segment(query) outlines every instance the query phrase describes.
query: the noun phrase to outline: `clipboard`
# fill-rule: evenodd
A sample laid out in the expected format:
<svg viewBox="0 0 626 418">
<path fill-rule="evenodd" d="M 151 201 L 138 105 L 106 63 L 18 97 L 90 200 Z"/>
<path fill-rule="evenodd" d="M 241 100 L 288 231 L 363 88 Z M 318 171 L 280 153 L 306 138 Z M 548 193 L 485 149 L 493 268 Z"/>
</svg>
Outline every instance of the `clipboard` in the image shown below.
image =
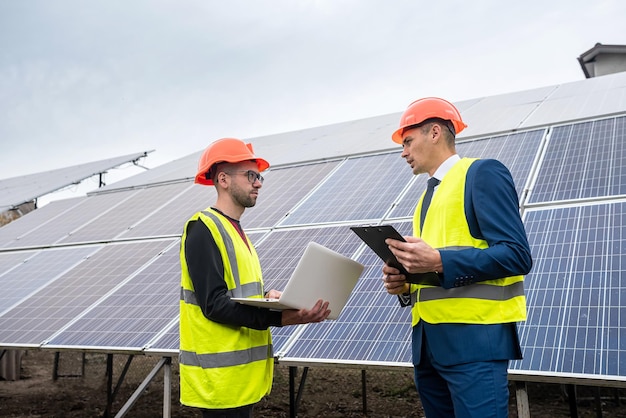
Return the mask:
<svg viewBox="0 0 626 418">
<path fill-rule="evenodd" d="M 377 254 L 380 259 L 390 266 L 396 268 L 404 275 L 409 283 L 422 284 L 437 286 L 442 285 L 436 272 L 420 273 L 408 273 L 404 267 L 399 262 L 393 254 L 384 240 L 390 238 L 401 241 L 405 241 L 401 234 L 391 225 L 372 225 L 370 226 L 354 226 L 349 228 L 357 235 Z"/>
</svg>

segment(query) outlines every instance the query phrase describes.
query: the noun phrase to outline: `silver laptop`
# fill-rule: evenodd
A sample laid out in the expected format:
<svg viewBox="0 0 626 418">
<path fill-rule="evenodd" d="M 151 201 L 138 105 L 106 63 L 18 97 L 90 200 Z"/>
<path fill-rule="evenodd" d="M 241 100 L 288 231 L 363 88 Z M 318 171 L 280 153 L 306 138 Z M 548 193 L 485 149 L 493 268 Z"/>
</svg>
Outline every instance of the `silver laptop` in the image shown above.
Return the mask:
<svg viewBox="0 0 626 418">
<path fill-rule="evenodd" d="M 364 268 L 363 264 L 314 242 L 309 243 L 279 299 L 255 298 L 232 298 L 232 300 L 244 304 L 277 310 L 292 309 L 311 309 L 319 299 L 329 302 L 329 308 L 331 312 L 328 319 L 337 319 L 344 307 Z"/>
</svg>

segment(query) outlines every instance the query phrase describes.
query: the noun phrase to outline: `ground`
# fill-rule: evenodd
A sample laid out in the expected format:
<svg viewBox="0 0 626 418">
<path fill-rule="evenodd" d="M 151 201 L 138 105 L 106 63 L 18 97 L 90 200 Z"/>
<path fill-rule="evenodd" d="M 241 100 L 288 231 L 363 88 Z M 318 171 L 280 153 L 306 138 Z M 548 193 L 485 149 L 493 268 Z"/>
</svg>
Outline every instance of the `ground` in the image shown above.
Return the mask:
<svg viewBox="0 0 626 418">
<path fill-rule="evenodd" d="M 82 374 L 82 355 L 75 352 L 60 352 L 57 380 L 53 379 L 54 353 L 46 351 L 28 351 L 22 358 L 21 379 L 16 381 L 0 380 L 0 417 L 61 418 L 101 417 L 105 415 L 107 400 L 106 356 L 102 354 L 85 354 L 85 373 L 80 377 L 71 377 L 67 375 Z M 365 406 L 368 414 L 363 413 L 364 404 L 361 370 L 349 368 L 325 368 L 315 367 L 308 370 L 298 411 L 298 417 L 419 417 L 423 416 L 418 396 L 413 385 L 411 371 L 406 369 L 396 370 L 366 370 Z M 577 386 L 578 417 L 598 417 L 596 399 L 600 403 L 603 418 L 626 418 L 626 389 L 594 388 Z M 569 403 L 561 385 L 528 383 L 528 394 L 532 418 L 570 417 Z M 289 367 L 278 364 L 276 371 L 272 393 L 258 405 L 255 411 L 255 417 L 288 417 L 290 409 L 289 396 Z M 132 362 L 108 416 L 115 415 L 160 359 L 152 357 L 135 357 Z M 161 370 L 126 416 L 140 418 L 163 417 L 163 374 Z M 199 417 L 195 410 L 178 405 L 178 369 L 175 360 L 172 366 L 172 392 L 171 417 Z M 123 371 L 127 356 L 114 355 L 114 386 Z M 517 417 L 515 391 L 511 385 L 510 417 Z M 304 369 L 299 367 L 296 382 L 300 382 Z"/>
</svg>

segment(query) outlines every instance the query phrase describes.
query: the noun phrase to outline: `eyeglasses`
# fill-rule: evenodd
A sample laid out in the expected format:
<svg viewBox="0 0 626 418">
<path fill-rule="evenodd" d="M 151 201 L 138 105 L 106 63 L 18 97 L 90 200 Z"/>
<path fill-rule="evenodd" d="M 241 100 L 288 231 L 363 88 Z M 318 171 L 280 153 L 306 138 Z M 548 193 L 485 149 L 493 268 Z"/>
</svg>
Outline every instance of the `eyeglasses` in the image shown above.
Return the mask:
<svg viewBox="0 0 626 418">
<path fill-rule="evenodd" d="M 252 184 L 254 184 L 257 180 L 262 184 L 263 184 L 264 178 L 261 174 L 256 172 L 252 170 L 238 170 L 231 172 L 227 172 L 227 174 L 238 173 L 243 173 L 247 175 L 248 181 Z"/>
</svg>

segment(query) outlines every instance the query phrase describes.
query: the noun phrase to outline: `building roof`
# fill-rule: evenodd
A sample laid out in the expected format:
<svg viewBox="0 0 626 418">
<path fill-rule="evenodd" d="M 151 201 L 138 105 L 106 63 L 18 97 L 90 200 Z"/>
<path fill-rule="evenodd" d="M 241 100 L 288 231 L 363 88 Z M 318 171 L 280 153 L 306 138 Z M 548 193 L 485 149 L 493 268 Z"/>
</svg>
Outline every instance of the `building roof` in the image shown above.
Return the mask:
<svg viewBox="0 0 626 418">
<path fill-rule="evenodd" d="M 600 43 L 596 43 L 594 47 L 583 53 L 578 58 L 578 60 L 586 78 L 590 78 L 606 74 L 610 72 L 622 71 L 626 71 L 626 45 L 604 45 Z M 602 68 L 598 68 L 599 60 L 599 56 L 614 56 L 610 63 L 602 64 Z M 615 57 L 618 61 L 617 68 L 615 65 Z"/>
</svg>

